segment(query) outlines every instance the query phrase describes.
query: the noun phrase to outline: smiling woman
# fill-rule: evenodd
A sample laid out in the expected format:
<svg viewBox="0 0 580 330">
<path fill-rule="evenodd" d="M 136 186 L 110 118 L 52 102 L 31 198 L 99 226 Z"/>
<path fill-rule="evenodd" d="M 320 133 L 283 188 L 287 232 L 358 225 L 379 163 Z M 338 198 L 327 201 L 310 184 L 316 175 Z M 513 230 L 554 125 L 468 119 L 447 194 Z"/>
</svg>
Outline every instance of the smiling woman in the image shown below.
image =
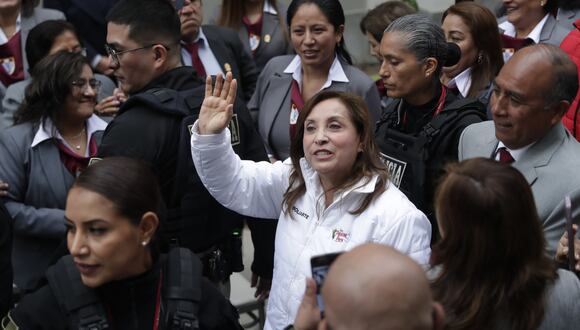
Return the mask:
<svg viewBox="0 0 580 330">
<path fill-rule="evenodd" d="M 378 121 L 380 109 L 380 98 L 373 82 L 368 76 L 353 66 L 351 58 L 345 47 L 344 38 L 344 30 L 345 18 L 342 6 L 338 0 L 293 0 L 288 8 L 287 19 L 291 42 L 297 55 L 279 56 L 269 61 L 258 78 L 255 92 L 248 104 L 248 108 L 257 116 L 258 128 L 272 160 L 284 160 L 289 156 L 290 142 L 295 133 L 296 122 L 305 102 L 324 89 L 354 93 L 364 98 L 370 112 L 369 123 Z"/>
<path fill-rule="evenodd" d="M 315 255 L 346 250 L 363 243 L 374 242 L 389 245 L 410 256 L 423 265 L 429 259 L 431 228 L 426 218 L 388 179 L 387 169 L 381 161 L 374 140 L 367 107 L 360 96 L 336 91 L 322 91 L 306 102 L 297 120 L 296 131 L 290 149 L 290 160 L 277 163 L 241 161 L 232 150 L 228 128 L 237 84 L 228 73 L 225 82 L 219 75 L 214 89 L 210 77 L 206 82 L 206 95 L 198 120 L 193 127 L 192 154 L 198 175 L 215 199 L 228 208 L 243 215 L 261 218 L 279 218 L 276 237 L 275 266 L 265 329 L 281 329 L 293 322 L 304 291 L 306 277 L 310 276 L 309 259 Z"/>
<path fill-rule="evenodd" d="M 107 124 L 93 114 L 99 82 L 94 80 L 92 71 L 85 57 L 80 54 L 62 51 L 43 59 L 34 66 L 33 80 L 27 88 L 24 103 L 16 114 L 16 125 L 0 133 L 0 177 L 9 184 L 8 195 L 5 200 L 6 207 L 14 219 L 14 281 L 20 287 L 25 289 L 32 285 L 35 280 L 43 274 L 61 241 L 65 231 L 63 215 L 67 191 L 76 177 L 87 165 L 90 157 L 96 155 L 102 132 Z"/>
</svg>

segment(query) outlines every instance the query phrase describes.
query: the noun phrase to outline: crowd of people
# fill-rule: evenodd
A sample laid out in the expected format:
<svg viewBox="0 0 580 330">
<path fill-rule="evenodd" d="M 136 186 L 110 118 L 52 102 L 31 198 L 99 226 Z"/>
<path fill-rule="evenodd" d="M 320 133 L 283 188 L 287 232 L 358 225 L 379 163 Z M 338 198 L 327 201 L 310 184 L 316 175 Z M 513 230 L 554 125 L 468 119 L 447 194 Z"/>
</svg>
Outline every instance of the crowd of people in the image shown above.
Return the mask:
<svg viewBox="0 0 580 330">
<path fill-rule="evenodd" d="M 238 312 L 230 302 L 230 274 L 242 271 L 242 232 L 248 226 L 254 247 L 251 282 L 258 300 L 267 300 L 265 329 L 567 329 L 580 322 L 580 240 L 576 236 L 580 218 L 580 120 L 579 115 L 580 1 L 540 0 L 455 1 L 437 21 L 421 13 L 415 1 L 384 1 L 361 18 L 360 29 L 378 66 L 375 81 L 358 67 L 345 42 L 346 14 L 339 0 L 223 0 L 217 11 L 204 18 L 203 0 L 109 0 L 104 1 L 0 0 L 0 244 L 0 329 L 241 329 Z M 344 251 L 332 264 L 322 287 L 312 279 L 311 257 Z"/>
</svg>

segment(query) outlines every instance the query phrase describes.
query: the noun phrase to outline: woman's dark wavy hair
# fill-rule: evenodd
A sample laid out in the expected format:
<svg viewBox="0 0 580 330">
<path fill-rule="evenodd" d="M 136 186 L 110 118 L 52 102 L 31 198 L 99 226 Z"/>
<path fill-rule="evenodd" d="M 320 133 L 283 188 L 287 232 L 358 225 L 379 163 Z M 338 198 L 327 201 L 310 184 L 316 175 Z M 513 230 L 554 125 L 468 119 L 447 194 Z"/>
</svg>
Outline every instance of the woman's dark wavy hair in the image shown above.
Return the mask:
<svg viewBox="0 0 580 330">
<path fill-rule="evenodd" d="M 485 158 L 476 158 L 446 166 L 446 172 L 436 192 L 435 207 L 442 238 L 434 248 L 435 264 L 441 266 L 441 271 L 431 285 L 436 300 L 442 303 L 449 314 L 447 329 L 491 329 L 499 319 L 507 321 L 512 330 L 536 329 L 543 320 L 545 295 L 548 287 L 557 279 L 557 272 L 552 260 L 545 255 L 545 239 L 531 189 L 522 174 L 516 168 Z"/>
<path fill-rule="evenodd" d="M 86 57 L 78 53 L 73 53 L 66 51 L 61 51 L 52 55 L 45 57 L 36 64 L 32 74 L 33 79 L 27 87 L 25 91 L 25 97 L 21 106 L 15 114 L 15 124 L 38 121 L 44 118 L 49 118 L 55 123 L 58 119 L 58 115 L 61 110 L 67 96 L 71 93 L 72 87 L 71 83 L 80 76 L 85 65 L 90 65 Z"/>
<path fill-rule="evenodd" d="M 339 27 L 345 25 L 345 15 L 342 6 L 338 0 L 293 0 L 289 5 L 286 18 L 288 29 L 290 30 L 292 19 L 300 7 L 305 4 L 313 4 L 317 6 L 325 16 L 329 22 L 333 25 L 335 32 L 338 31 Z M 353 61 L 349 53 L 346 49 L 343 35 L 340 42 L 336 45 L 335 50 L 336 54 L 338 55 L 349 64 L 352 65 Z"/>
<path fill-rule="evenodd" d="M 497 26 L 497 20 L 493 13 L 485 7 L 477 3 L 468 1 L 456 4 L 448 8 L 443 14 L 442 23 L 449 14 L 458 16 L 469 29 L 475 46 L 481 55 L 481 61 L 477 60 L 472 66 L 471 77 L 472 82 L 468 94 L 469 97 L 475 97 L 490 84 L 491 81 L 496 77 L 503 65 L 501 38 Z"/>
<path fill-rule="evenodd" d="M 126 157 L 108 157 L 91 165 L 79 175 L 71 188 L 79 187 L 98 194 L 112 202 L 118 214 L 128 219 L 133 225 L 137 226 L 146 212 L 152 212 L 158 215 L 160 224 L 163 223 L 164 207 L 156 176 L 150 166 L 141 161 Z M 157 253 L 157 239 L 152 239 L 150 246 L 153 252 Z"/>
<path fill-rule="evenodd" d="M 374 199 L 384 192 L 388 183 L 389 175 L 386 167 L 379 157 L 379 150 L 375 142 L 369 113 L 365 102 L 360 96 L 349 93 L 333 91 L 322 91 L 306 102 L 299 116 L 296 126 L 296 133 L 291 142 L 290 153 L 293 169 L 290 176 L 288 188 L 284 194 L 284 212 L 292 217 L 291 208 L 299 198 L 305 194 L 306 188 L 303 174 L 300 165 L 300 159 L 304 157 L 304 148 L 303 141 L 305 120 L 316 106 L 323 101 L 330 99 L 336 99 L 344 105 L 348 111 L 353 124 L 357 131 L 363 150 L 358 154 L 348 179 L 338 187 L 333 187 L 332 190 L 343 190 L 353 186 L 363 178 L 370 180 L 376 173 L 378 177 L 374 192 L 366 196 L 357 209 L 348 212 L 355 215 L 362 213 Z"/>
</svg>

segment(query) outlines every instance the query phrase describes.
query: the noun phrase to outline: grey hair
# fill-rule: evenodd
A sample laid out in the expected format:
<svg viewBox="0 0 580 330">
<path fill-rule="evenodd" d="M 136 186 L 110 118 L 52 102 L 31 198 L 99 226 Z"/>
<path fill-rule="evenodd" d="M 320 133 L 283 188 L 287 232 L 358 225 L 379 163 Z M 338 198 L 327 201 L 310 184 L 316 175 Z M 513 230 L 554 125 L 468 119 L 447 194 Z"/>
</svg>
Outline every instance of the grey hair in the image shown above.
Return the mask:
<svg viewBox="0 0 580 330">
<path fill-rule="evenodd" d="M 532 46 L 538 49 L 538 50 L 552 66 L 552 86 L 546 94 L 545 101 L 548 106 L 552 106 L 557 104 L 562 101 L 567 101 L 571 104 L 575 98 L 579 87 L 578 74 L 578 70 L 576 65 L 565 52 L 556 46 L 547 44 L 539 44 Z"/>
<path fill-rule="evenodd" d="M 384 32 L 398 32 L 404 34 L 408 50 L 414 54 L 418 61 L 424 62 L 428 57 L 437 59 L 437 69 L 434 76 L 437 79 L 447 59 L 448 48 L 444 33 L 440 26 L 424 15 L 418 14 L 411 14 L 399 18 L 394 21 L 386 28 Z"/>
</svg>

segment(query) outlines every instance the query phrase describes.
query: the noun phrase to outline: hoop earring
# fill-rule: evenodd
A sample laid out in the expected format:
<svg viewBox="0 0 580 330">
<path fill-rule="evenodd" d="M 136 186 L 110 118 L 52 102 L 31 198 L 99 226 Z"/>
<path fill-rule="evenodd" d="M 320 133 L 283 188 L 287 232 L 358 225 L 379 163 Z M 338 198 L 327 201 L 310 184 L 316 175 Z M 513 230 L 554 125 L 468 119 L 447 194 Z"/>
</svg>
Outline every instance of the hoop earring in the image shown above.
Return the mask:
<svg viewBox="0 0 580 330">
<path fill-rule="evenodd" d="M 483 60 L 483 56 L 481 52 L 480 52 L 477 57 L 477 61 L 476 59 L 477 64 L 481 64 Z"/>
</svg>

